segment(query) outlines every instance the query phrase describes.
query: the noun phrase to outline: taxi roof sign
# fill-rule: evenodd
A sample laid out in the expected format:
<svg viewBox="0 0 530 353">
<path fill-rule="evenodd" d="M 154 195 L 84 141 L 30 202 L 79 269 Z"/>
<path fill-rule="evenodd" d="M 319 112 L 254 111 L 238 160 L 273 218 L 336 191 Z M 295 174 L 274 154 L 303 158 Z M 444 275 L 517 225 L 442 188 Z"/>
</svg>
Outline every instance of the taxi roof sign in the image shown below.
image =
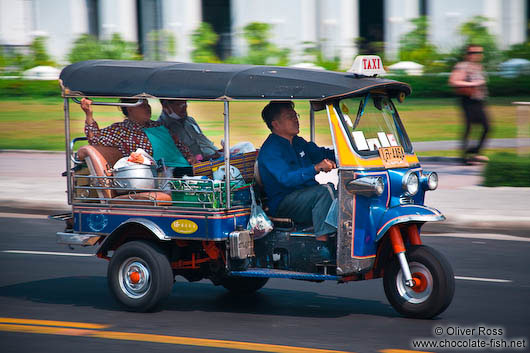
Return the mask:
<svg viewBox="0 0 530 353">
<path fill-rule="evenodd" d="M 373 76 L 387 73 L 384 69 L 382 61 L 380 57 L 376 55 L 361 55 L 356 57 L 352 66 L 348 71 L 348 72 L 359 75 L 368 76 Z"/>
</svg>

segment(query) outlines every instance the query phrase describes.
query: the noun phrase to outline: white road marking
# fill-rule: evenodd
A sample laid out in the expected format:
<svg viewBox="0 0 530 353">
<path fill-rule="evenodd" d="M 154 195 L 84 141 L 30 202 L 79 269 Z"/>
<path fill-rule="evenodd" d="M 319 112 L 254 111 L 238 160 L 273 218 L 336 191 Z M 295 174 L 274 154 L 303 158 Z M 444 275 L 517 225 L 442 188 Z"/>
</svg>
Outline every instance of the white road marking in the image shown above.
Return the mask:
<svg viewBox="0 0 530 353">
<path fill-rule="evenodd" d="M 0 212 L 0 218 L 15 218 L 34 219 L 47 219 L 48 217 L 47 215 L 41 214 L 30 214 L 16 213 Z"/>
<path fill-rule="evenodd" d="M 421 236 L 424 237 L 445 237 L 462 238 L 477 239 L 498 240 L 515 241 L 526 242 L 530 242 L 530 238 L 499 234 L 477 233 L 442 233 L 430 234 L 422 233 Z"/>
<path fill-rule="evenodd" d="M 5 250 L 1 252 L 7 253 L 20 254 L 28 254 L 43 255 L 47 255 L 68 256 L 90 257 L 94 256 L 93 254 L 79 253 L 72 253 L 56 252 L 36 251 L 16 250 Z"/>
<path fill-rule="evenodd" d="M 479 281 L 489 282 L 504 283 L 509 283 L 513 282 L 511 280 L 499 279 L 484 278 L 472 277 L 458 276 L 453 277 L 456 279 L 462 280 Z"/>
</svg>

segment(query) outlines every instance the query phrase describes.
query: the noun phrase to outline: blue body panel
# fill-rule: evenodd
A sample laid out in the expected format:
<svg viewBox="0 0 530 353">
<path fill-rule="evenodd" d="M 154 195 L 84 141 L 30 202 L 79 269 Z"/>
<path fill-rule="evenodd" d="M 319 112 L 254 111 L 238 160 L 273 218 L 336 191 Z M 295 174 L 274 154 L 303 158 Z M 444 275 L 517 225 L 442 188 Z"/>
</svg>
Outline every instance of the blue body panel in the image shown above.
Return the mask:
<svg viewBox="0 0 530 353">
<path fill-rule="evenodd" d="M 377 243 L 390 227 L 395 224 L 407 222 L 415 222 L 422 223 L 428 221 L 438 221 L 446 219 L 438 210 L 424 206 L 425 190 L 420 186 L 417 194 L 408 198 L 405 204 L 403 200 L 404 192 L 402 185 L 403 176 L 410 170 L 420 178 L 423 170 L 419 167 L 414 168 L 403 168 L 374 171 L 354 171 L 355 179 L 367 176 L 380 176 L 383 180 L 385 187 L 381 196 L 374 196 L 368 197 L 354 194 L 352 199 L 353 215 L 353 245 L 353 258 L 367 258 L 375 256 L 377 248 Z"/>
<path fill-rule="evenodd" d="M 113 209 L 93 207 L 85 207 L 83 208 L 74 208 L 74 231 L 82 233 L 93 233 L 109 235 L 113 232 L 122 224 L 127 221 L 134 221 L 134 219 L 147 219 L 157 225 L 165 234 L 167 238 L 184 239 L 226 240 L 230 232 L 234 231 L 238 225 L 246 228 L 249 219 L 250 209 L 244 209 L 228 212 L 198 211 L 190 212 L 173 210 L 139 209 Z M 196 230 L 192 232 L 177 232 L 172 225 L 176 220 L 184 220 L 193 222 L 196 226 Z"/>
</svg>

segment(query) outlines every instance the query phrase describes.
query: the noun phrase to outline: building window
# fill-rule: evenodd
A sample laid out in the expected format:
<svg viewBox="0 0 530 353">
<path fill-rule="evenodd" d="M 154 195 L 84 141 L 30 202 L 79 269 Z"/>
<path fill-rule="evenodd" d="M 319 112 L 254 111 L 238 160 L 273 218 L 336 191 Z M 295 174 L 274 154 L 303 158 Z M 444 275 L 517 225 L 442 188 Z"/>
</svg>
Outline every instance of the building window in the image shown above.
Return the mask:
<svg viewBox="0 0 530 353">
<path fill-rule="evenodd" d="M 98 0 L 86 0 L 87 13 L 88 19 L 88 33 L 93 36 L 97 38 L 99 37 L 99 7 Z"/>
<path fill-rule="evenodd" d="M 215 32 L 219 35 L 219 39 L 215 49 L 217 56 L 222 59 L 225 59 L 231 56 L 232 52 L 231 48 L 232 40 L 231 26 L 230 5 L 230 0 L 202 0 L 202 20 L 210 24 Z"/>
<path fill-rule="evenodd" d="M 138 41 L 140 53 L 147 59 L 155 60 L 160 57 L 160 52 L 165 48 L 159 48 L 160 41 L 157 38 L 157 32 L 162 29 L 162 11 L 161 0 L 137 0 L 137 12 L 138 34 Z"/>
</svg>

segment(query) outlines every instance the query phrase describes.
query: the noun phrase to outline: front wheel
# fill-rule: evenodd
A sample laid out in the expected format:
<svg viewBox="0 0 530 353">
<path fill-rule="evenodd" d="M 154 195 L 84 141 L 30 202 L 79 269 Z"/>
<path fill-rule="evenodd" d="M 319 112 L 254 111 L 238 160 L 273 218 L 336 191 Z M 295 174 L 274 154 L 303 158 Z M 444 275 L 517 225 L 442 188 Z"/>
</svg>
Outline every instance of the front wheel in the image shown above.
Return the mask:
<svg viewBox="0 0 530 353">
<path fill-rule="evenodd" d="M 222 286 L 232 293 L 237 294 L 250 294 L 255 292 L 263 287 L 268 282 L 268 278 L 252 277 L 225 277 L 221 283 Z"/>
<path fill-rule="evenodd" d="M 136 311 L 144 312 L 152 309 L 158 305 L 160 301 L 168 297 L 174 282 L 174 276 L 168 258 L 160 248 L 156 244 L 144 241 L 131 241 L 121 246 L 116 250 L 109 263 L 107 278 L 111 291 L 118 301 L 130 309 Z"/>
<path fill-rule="evenodd" d="M 392 306 L 401 314 L 409 317 L 426 319 L 431 318 L 443 312 L 451 302 L 454 294 L 455 285 L 453 272 L 451 266 L 443 255 L 434 249 L 427 246 L 420 245 L 410 247 L 406 253 L 408 262 L 413 279 L 416 281 L 416 285 L 412 288 L 406 285 L 404 276 L 398 259 L 395 257 L 385 267 L 383 280 L 385 293 Z"/>
</svg>

